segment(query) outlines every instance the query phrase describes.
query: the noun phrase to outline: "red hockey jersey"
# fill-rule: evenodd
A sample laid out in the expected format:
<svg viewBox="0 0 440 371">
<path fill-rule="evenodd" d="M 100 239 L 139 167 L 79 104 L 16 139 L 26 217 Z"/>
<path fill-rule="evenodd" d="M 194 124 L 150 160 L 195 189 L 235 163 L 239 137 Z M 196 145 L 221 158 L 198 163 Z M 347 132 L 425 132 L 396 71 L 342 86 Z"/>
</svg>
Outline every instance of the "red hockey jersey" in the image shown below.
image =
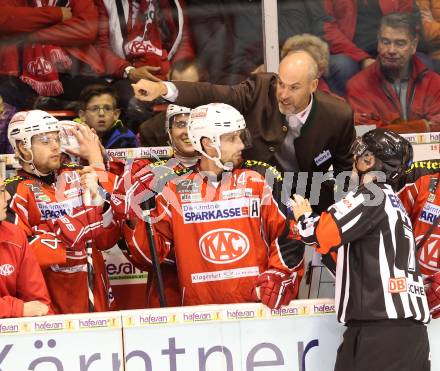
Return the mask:
<svg viewBox="0 0 440 371">
<path fill-rule="evenodd" d="M 272 190 L 258 172 L 247 169 L 236 169 L 231 172 L 224 173 L 221 182 L 197 171 L 191 171 L 169 182 L 156 198 L 156 206 L 152 212 L 158 256 L 162 261 L 169 257 L 176 260 L 180 289 L 184 305 L 244 302 L 253 301 L 252 291 L 255 285 L 255 278 L 266 269 L 276 269 L 288 273 L 292 272 L 284 261 L 278 243 L 278 238 L 286 229 L 286 217 L 280 210 L 272 195 Z M 146 226 L 140 220 L 133 231 L 126 224 L 122 229 L 127 242 L 136 245 L 142 254 L 149 259 L 150 255 L 146 234 Z"/>
<path fill-rule="evenodd" d="M 49 292 L 55 313 L 62 314 L 88 312 L 88 288 L 86 242 L 92 240 L 92 256 L 94 275 L 93 291 L 95 311 L 105 311 L 111 308 L 111 296 L 108 278 L 100 249 L 110 248 L 117 240 L 119 228 L 112 220 L 110 208 L 107 217 L 101 206 L 84 206 L 79 181 L 78 166 L 73 165 L 61 169 L 56 176 L 38 177 L 23 171 L 19 172 L 17 177 L 6 180 L 6 187 L 12 198 L 8 208 L 8 219 L 25 231 L 42 270 Z"/>
<path fill-rule="evenodd" d="M 23 316 L 23 303 L 37 300 L 50 307 L 50 300 L 46 285 L 38 263 L 33 252 L 29 247 L 25 233 L 17 227 L 3 220 L 0 224 L 0 234 L 2 238 L 0 245 L 0 318 L 17 317 Z M 51 309 L 48 314 L 53 314 Z"/>
<path fill-rule="evenodd" d="M 411 219 L 413 226 L 413 230 L 417 245 L 430 228 L 434 221 L 440 214 L 440 187 L 437 186 L 440 179 L 440 174 L 428 174 L 420 177 L 413 183 L 409 183 L 402 188 L 398 194 Z M 420 248 L 418 252 L 418 257 L 421 269 L 421 273 L 425 275 L 432 275 L 440 270 L 440 227 L 436 226 L 424 244 Z"/>
<path fill-rule="evenodd" d="M 162 189 L 167 179 L 171 176 L 175 176 L 175 172 L 182 168 L 177 160 L 173 158 L 166 161 L 151 162 L 145 159 L 139 159 L 127 164 L 123 172 L 118 179 L 117 188 L 112 197 L 112 206 L 120 217 L 124 218 L 137 215 L 141 216 L 142 210 L 141 203 L 154 201 L 155 193 Z M 155 274 L 151 261 L 133 239 L 129 240 L 117 242 L 121 252 L 135 268 L 147 273 L 147 283 L 141 283 L 136 280 L 126 280 L 126 284 L 120 283 L 116 286 L 112 286 L 118 308 L 123 309 L 155 308 L 160 306 Z M 167 259 L 162 262 L 161 267 L 165 294 L 168 306 L 181 306 L 181 300 L 175 263 L 173 259 Z M 153 188 L 156 192 L 152 191 L 148 187 Z M 155 181 L 151 184 L 153 177 Z"/>
</svg>

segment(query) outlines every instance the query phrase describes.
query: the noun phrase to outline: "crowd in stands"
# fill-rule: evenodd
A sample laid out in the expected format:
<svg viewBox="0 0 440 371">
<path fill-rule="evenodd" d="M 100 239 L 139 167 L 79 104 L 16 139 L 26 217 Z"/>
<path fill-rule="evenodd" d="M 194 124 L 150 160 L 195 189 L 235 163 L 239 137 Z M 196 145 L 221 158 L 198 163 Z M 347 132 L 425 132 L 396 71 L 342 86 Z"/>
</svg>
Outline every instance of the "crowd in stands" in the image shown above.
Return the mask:
<svg viewBox="0 0 440 371">
<path fill-rule="evenodd" d="M 281 59 L 277 73 L 264 71 L 261 1 L 169 0 L 30 0 L 18 6 L 16 2 L 1 0 L 0 13 L 0 153 L 16 153 L 22 167 L 15 178 L 0 184 L 0 206 L 8 204 L 7 214 L 0 214 L 0 227 L 17 233 L 17 245 L 25 240 L 14 224 L 25 232 L 30 241 L 21 252 L 36 286 L 34 297 L 18 286 L 10 305 L 0 300 L 0 308 L 13 308 L 0 317 L 72 313 L 160 306 L 163 299 L 156 288 L 157 272 L 152 269 L 152 252 L 142 247 L 151 244 L 147 222 L 140 216 L 146 207 L 166 216 L 165 221 L 155 228 L 168 305 L 181 305 L 260 301 L 274 309 L 296 297 L 304 268 L 303 263 L 304 243 L 292 236 L 281 184 L 285 173 L 326 173 L 331 166 L 336 176 L 353 168 L 351 148 L 356 136 L 355 125 L 372 125 L 402 133 L 440 131 L 440 12 L 435 1 L 338 0 L 278 1 L 278 18 Z M 207 275 L 202 280 L 210 281 L 205 261 L 193 260 L 191 270 L 180 267 L 187 243 L 198 243 L 194 237 L 210 232 L 173 213 L 166 197 L 151 197 L 166 190 L 181 203 L 201 198 L 199 191 L 178 182 L 174 188 L 166 185 L 169 173 L 181 175 L 197 163 L 208 169 L 232 170 L 219 163 L 221 126 L 228 114 L 239 132 L 251 136 L 252 148 L 241 135 L 244 164 L 237 164 L 231 154 L 236 177 L 260 173 L 272 168 L 276 181 L 269 196 L 262 185 L 248 183 L 261 200 L 268 197 L 275 201 L 245 227 L 254 244 L 268 244 L 269 257 L 254 252 L 245 258 L 254 271 L 243 271 L 238 289 L 220 281 L 196 291 L 192 268 Z M 147 286 L 112 291 L 101 252 L 117 245 L 134 267 L 149 272 Z M 165 163 L 136 160 L 130 163 L 108 158 L 104 149 L 159 146 L 172 145 L 175 155 Z M 320 213 L 334 203 L 334 183 L 324 181 L 315 198 L 310 175 L 303 187 L 314 211 Z M 186 126 L 190 117 L 195 120 L 203 118 L 220 127 L 192 143 Z M 140 299 L 126 306 L 124 295 L 130 291 Z M 232 131 L 224 130 L 232 146 L 238 142 Z M 147 196 L 156 203 L 146 206 L 139 201 Z M 242 197 L 234 187 L 228 199 Z M 64 126 L 57 114 L 72 118 Z M 334 266 L 334 256 L 328 255 L 326 265 Z M 159 184 L 150 184 L 152 175 L 158 175 Z M 213 200 L 220 205 L 228 196 Z M 205 217 L 193 212 L 189 218 Z M 286 180 L 298 184 L 298 177 Z M 203 139 L 211 141 L 198 148 Z M 29 250 L 38 251 L 35 259 Z M 43 275 L 36 273 L 39 264 Z"/>
</svg>

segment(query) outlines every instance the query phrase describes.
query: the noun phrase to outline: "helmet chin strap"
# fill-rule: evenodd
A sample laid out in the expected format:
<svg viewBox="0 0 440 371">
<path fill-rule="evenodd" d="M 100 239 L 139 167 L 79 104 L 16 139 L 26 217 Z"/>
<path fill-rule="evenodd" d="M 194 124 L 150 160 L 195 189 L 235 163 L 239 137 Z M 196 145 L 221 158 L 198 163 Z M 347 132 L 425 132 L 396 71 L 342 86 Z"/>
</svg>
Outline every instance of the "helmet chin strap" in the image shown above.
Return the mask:
<svg viewBox="0 0 440 371">
<path fill-rule="evenodd" d="M 209 155 L 202 149 L 202 151 L 201 153 L 206 157 L 213 161 L 218 167 L 226 171 L 230 171 L 233 170 L 233 165 L 230 161 L 226 164 L 224 164 L 221 160 L 221 155 L 219 147 L 217 145 L 213 145 L 216 150 L 218 156 L 217 157 L 213 157 Z M 232 165 L 227 165 L 227 164 L 231 164 Z"/>
<path fill-rule="evenodd" d="M 35 165 L 34 162 L 34 158 L 32 150 L 30 148 L 28 149 L 31 154 L 31 158 L 30 160 L 26 160 L 22 157 L 20 153 L 18 155 L 19 159 L 28 164 L 29 164 L 31 173 L 32 173 L 40 177 L 43 176 L 47 176 L 51 173 L 43 173 L 39 171 L 38 170 Z"/>
<path fill-rule="evenodd" d="M 199 156 L 187 157 L 182 155 L 175 151 L 174 152 L 174 157 L 182 164 L 186 167 L 191 167 L 195 165 L 198 161 L 200 158 Z"/>
<path fill-rule="evenodd" d="M 168 143 L 171 146 L 173 150 L 173 157 L 175 157 L 181 163 L 186 167 L 191 167 L 195 165 L 198 161 L 200 158 L 199 154 L 191 157 L 185 156 L 180 153 L 179 152 L 172 139 L 170 133 L 168 133 L 169 138 Z"/>
<path fill-rule="evenodd" d="M 213 161 L 215 161 L 216 165 L 226 171 L 232 171 L 234 167 L 232 162 L 223 163 L 220 158 L 217 158 Z"/>
</svg>

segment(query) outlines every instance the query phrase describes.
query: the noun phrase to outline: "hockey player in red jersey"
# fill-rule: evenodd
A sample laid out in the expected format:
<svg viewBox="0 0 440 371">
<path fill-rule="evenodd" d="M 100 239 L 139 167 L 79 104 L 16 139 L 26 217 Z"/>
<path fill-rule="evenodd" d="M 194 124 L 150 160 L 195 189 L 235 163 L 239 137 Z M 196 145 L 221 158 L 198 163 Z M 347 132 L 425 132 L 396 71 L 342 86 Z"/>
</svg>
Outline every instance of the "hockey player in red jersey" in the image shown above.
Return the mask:
<svg viewBox="0 0 440 371">
<path fill-rule="evenodd" d="M 412 224 L 416 241 L 417 256 L 421 267 L 421 271 L 425 278 L 425 287 L 429 306 L 433 318 L 440 318 L 440 229 L 438 225 L 440 213 L 440 188 L 438 184 L 440 180 L 440 174 L 438 171 L 438 160 L 430 160 L 427 165 L 437 165 L 418 167 L 412 182 L 408 182 L 399 192 L 399 196 L 403 204 L 411 219 Z"/>
<path fill-rule="evenodd" d="M 25 233 L 17 227 L 6 221 L 6 217 L 7 203 L 10 197 L 6 189 L 2 179 L 0 179 L 0 234 L 3 238 L 0 242 L 0 274 L 2 278 L 0 281 L 0 318 L 36 316 L 41 316 L 52 313 L 50 306 L 50 301 L 45 282 L 38 263 L 32 250 L 29 246 Z"/>
<path fill-rule="evenodd" d="M 170 177 L 174 177 L 173 172 L 193 166 L 198 161 L 199 156 L 189 141 L 187 131 L 187 126 L 189 115 L 191 110 L 188 108 L 170 104 L 166 110 L 165 131 L 169 139 L 169 143 L 173 150 L 173 155 L 171 158 L 152 162 L 146 159 L 135 159 L 134 161 L 128 162 L 123 174 L 118 181 L 118 188 L 119 192 L 114 192 L 112 205 L 115 213 L 119 219 L 126 219 L 127 215 L 141 217 L 142 213 L 142 203 L 147 200 L 151 200 L 154 195 L 160 191 Z M 150 185 L 150 180 L 155 183 Z M 143 186 L 148 183 L 148 187 Z"/>
<path fill-rule="evenodd" d="M 24 230 L 36 255 L 43 272 L 55 313 L 75 313 L 91 311 L 104 311 L 110 309 L 109 287 L 102 256 L 96 249 L 108 236 L 103 215 L 107 206 L 101 194 L 96 172 L 91 168 L 86 169 L 73 165 L 60 167 L 60 150 L 59 121 L 44 111 L 34 110 L 27 112 L 18 112 L 12 119 L 8 128 L 8 138 L 20 160 L 23 170 L 18 171 L 17 176 L 7 180 L 7 189 L 12 197 L 8 209 L 8 219 Z M 100 153 L 90 153 L 90 162 L 99 162 Z M 94 241 L 91 255 L 85 252 L 90 240 Z"/>
<path fill-rule="evenodd" d="M 296 195 L 293 209 L 302 240 L 312 245 L 320 252 L 325 253 L 331 250 L 337 250 L 336 286 L 336 310 L 339 321 L 347 326 L 343 342 L 339 348 L 334 371 L 353 371 L 381 370 L 398 371 L 430 371 L 429 346 L 426 325 L 430 318 L 422 278 L 415 254 L 415 243 L 410 220 L 393 188 L 412 162 L 412 148 L 410 143 L 395 133 L 382 129 L 375 129 L 364 134 L 353 148 L 354 159 L 353 172 L 358 176 L 360 185 L 352 190 L 340 201 L 331 206 L 320 215 L 313 213 L 308 201 Z"/>
<path fill-rule="evenodd" d="M 410 183 L 404 186 L 399 192 L 399 196 L 411 219 L 417 246 L 419 247 L 418 254 L 422 274 L 426 276 L 432 275 L 440 271 L 440 259 L 439 250 L 440 246 L 439 235 L 440 231 L 439 227 L 434 224 L 440 213 L 440 188 L 438 185 L 440 178 L 440 173 L 435 174 L 427 174 L 419 177 L 414 183 Z M 420 246 L 420 241 L 424 244 Z"/>
<path fill-rule="evenodd" d="M 146 159 L 137 159 L 127 164 L 122 175 L 119 179 L 116 192 L 112 196 L 112 206 L 116 216 L 123 223 L 128 218 L 142 215 L 142 203 L 154 201 L 155 194 L 161 191 L 167 179 L 175 177 L 177 173 L 196 163 L 199 157 L 188 138 L 186 127 L 191 109 L 175 105 L 169 105 L 166 112 L 165 129 L 174 153 L 172 158 L 151 162 Z M 118 245 L 128 260 L 139 269 L 148 272 L 147 288 L 142 284 L 131 284 L 114 287 L 115 295 L 128 303 L 132 303 L 132 308 L 154 308 L 160 306 L 158 291 L 156 285 L 157 276 L 150 259 L 146 257 L 134 239 L 126 241 L 123 239 L 118 242 Z M 178 284 L 176 267 L 173 259 L 169 258 L 162 262 L 161 267 L 166 301 L 168 306 L 181 306 L 181 299 Z M 154 185 L 149 183 L 154 179 Z M 154 189 L 154 193 L 150 188 Z"/>
<path fill-rule="evenodd" d="M 284 260 L 284 254 L 278 243 L 278 237 L 289 230 L 288 221 L 273 198 L 271 189 L 262 175 L 255 171 L 238 167 L 242 163 L 241 152 L 249 138 L 245 136 L 245 123 L 241 114 L 232 107 L 224 104 L 210 104 L 191 111 L 188 135 L 194 147 L 201 155 L 201 160 L 193 167 L 179 173 L 179 177 L 169 181 L 155 200 L 156 206 L 152 211 L 157 251 L 161 261 L 169 257 L 175 257 L 183 305 L 243 302 L 255 301 L 259 295 L 263 303 L 274 309 L 287 304 L 297 291 L 297 274 Z M 145 225 L 140 219 L 130 219 L 124 227 L 124 234 L 127 241 L 134 239 L 146 257 L 150 258 Z"/>
</svg>

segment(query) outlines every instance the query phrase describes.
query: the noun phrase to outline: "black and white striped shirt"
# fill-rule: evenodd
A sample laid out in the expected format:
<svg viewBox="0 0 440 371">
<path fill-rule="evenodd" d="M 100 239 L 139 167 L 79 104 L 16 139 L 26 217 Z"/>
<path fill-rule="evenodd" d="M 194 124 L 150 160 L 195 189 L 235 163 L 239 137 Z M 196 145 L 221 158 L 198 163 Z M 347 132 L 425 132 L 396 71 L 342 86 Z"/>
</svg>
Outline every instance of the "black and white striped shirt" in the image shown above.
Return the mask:
<svg viewBox="0 0 440 371">
<path fill-rule="evenodd" d="M 430 317 L 422 279 L 415 253 L 415 244 L 410 220 L 397 196 L 388 184 L 369 183 L 350 193 L 319 216 L 313 214 L 299 223 L 300 234 L 306 243 L 316 243 L 319 252 L 326 253 L 331 249 L 338 249 L 336 275 L 336 304 L 338 320 L 343 323 L 355 320 L 368 321 L 373 320 L 410 318 L 427 323 Z"/>
</svg>

